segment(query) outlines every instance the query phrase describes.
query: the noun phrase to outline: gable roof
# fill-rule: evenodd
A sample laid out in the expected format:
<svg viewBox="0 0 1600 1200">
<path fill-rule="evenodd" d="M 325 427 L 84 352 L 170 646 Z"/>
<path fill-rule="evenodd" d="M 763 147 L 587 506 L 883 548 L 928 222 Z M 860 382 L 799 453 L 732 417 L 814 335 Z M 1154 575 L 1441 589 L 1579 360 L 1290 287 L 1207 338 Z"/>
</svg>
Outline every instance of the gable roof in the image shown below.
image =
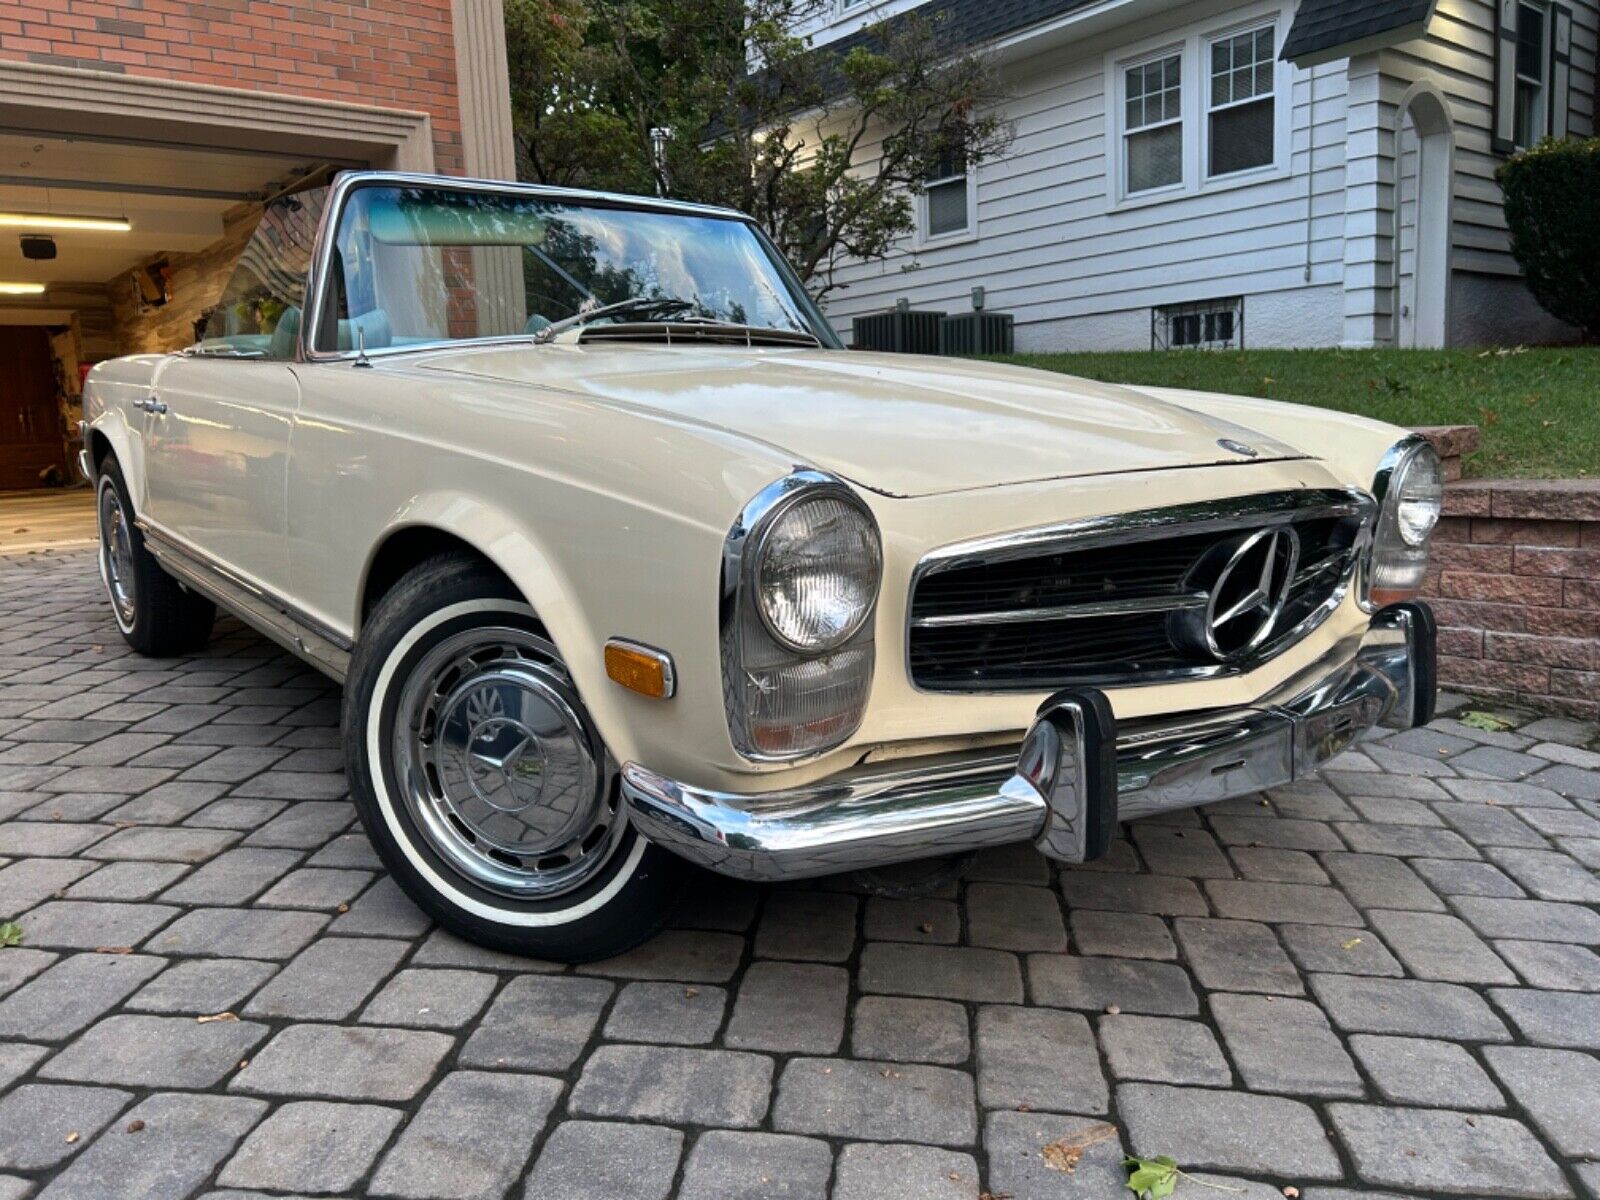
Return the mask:
<svg viewBox="0 0 1600 1200">
<path fill-rule="evenodd" d="M 1421 36 L 1432 14 L 1436 0 L 1302 0 L 1282 52 L 1282 58 L 1302 66 L 1308 66 Z"/>
</svg>

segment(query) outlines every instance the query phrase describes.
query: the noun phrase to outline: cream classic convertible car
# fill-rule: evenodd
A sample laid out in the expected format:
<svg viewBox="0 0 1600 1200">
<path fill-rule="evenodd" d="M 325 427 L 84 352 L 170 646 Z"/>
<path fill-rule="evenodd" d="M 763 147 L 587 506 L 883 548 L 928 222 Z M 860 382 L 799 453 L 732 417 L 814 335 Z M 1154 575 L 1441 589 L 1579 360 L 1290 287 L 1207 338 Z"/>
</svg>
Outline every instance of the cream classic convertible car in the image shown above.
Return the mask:
<svg viewBox="0 0 1600 1200">
<path fill-rule="evenodd" d="M 102 575 L 119 629 L 138 652 L 166 656 L 202 645 L 219 604 L 344 683 L 344 738 L 354 803 L 383 861 L 412 898 L 448 928 L 489 945 L 568 961 L 617 953 L 662 926 L 689 862 L 748 880 L 785 880 L 1026 842 L 1069 864 L 1103 855 L 1119 821 L 1280 786 L 1312 771 L 1370 726 L 1424 723 L 1435 703 L 1434 621 L 1416 597 L 1441 503 L 1440 462 L 1425 441 L 1371 421 L 1267 401 L 1100 384 L 984 363 L 847 352 L 769 241 L 739 213 L 664 201 L 418 176 L 358 172 L 271 204 L 199 343 L 181 354 L 130 357 L 96 366 L 86 388 L 87 466 L 98 484 Z"/>
</svg>

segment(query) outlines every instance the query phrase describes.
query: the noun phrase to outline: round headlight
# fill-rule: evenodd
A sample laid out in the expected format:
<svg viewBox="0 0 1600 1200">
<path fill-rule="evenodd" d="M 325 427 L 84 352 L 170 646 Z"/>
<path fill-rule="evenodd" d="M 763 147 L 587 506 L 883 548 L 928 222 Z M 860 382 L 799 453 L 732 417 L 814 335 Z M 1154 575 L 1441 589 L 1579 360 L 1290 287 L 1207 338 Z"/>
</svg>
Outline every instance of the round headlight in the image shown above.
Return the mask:
<svg viewBox="0 0 1600 1200">
<path fill-rule="evenodd" d="M 756 607 L 766 627 L 783 646 L 805 653 L 826 651 L 844 644 L 859 631 L 873 609 L 881 577 L 882 555 L 877 529 L 869 514 L 845 496 L 827 493 L 800 499 L 781 510 L 762 535 L 754 573 Z"/>
<path fill-rule="evenodd" d="M 1364 586 L 1364 606 L 1370 610 L 1416 597 L 1423 585 L 1428 562 L 1430 538 L 1441 517 L 1444 492 L 1440 457 L 1430 444 L 1409 439 L 1392 449 L 1374 483 L 1374 493 L 1382 499 L 1368 554 Z"/>
<path fill-rule="evenodd" d="M 1438 454 L 1430 444 L 1418 447 L 1405 461 L 1392 485 L 1396 500 L 1396 531 L 1408 546 L 1417 547 L 1424 546 L 1442 515 L 1443 489 L 1441 462 Z"/>
</svg>

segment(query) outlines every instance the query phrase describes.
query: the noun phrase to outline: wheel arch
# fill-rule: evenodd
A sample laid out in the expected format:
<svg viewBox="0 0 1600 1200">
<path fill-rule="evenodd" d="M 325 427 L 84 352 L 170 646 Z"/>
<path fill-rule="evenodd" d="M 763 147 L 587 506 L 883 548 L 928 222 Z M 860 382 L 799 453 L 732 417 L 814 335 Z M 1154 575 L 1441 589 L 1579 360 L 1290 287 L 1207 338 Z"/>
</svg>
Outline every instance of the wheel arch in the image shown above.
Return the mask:
<svg viewBox="0 0 1600 1200">
<path fill-rule="evenodd" d="M 106 460 L 114 458 L 121 469 L 136 515 L 143 510 L 145 497 L 143 485 L 143 457 L 140 451 L 139 438 L 134 430 L 130 429 L 122 415 L 114 410 L 108 409 L 86 430 L 86 446 L 96 476 L 101 475 Z"/>
<path fill-rule="evenodd" d="M 554 559 L 527 526 L 480 499 L 458 496 L 421 497 L 410 506 L 405 518 L 388 527 L 378 539 L 362 570 L 354 615 L 354 637 L 358 640 L 376 603 L 412 567 L 439 555 L 455 553 L 474 557 L 506 580 L 520 599 L 527 604 L 561 655 L 594 719 L 608 738 L 617 730 L 606 709 L 601 650 L 583 608 Z"/>
</svg>

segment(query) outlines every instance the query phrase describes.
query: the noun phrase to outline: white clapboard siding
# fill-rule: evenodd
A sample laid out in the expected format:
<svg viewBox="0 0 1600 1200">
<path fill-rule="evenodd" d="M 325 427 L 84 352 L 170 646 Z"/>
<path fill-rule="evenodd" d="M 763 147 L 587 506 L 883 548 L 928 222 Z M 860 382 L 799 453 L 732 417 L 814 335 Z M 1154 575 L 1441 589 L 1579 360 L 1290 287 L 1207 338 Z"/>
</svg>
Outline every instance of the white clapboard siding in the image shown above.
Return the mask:
<svg viewBox="0 0 1600 1200">
<path fill-rule="evenodd" d="M 987 309 L 1013 313 L 1020 331 L 1052 321 L 1203 299 L 1338 286 L 1344 273 L 1345 80 L 1341 66 L 1319 67 L 1313 114 L 1308 71 L 1294 71 L 1291 91 L 1278 97 L 1290 105 L 1291 171 L 1253 184 L 1116 209 L 1107 194 L 1106 57 L 1162 31 L 1161 25 L 1145 21 L 1115 38 L 1070 46 L 1007 67 L 1007 116 L 1015 123 L 1016 138 L 1005 158 L 980 167 L 975 188 L 978 237 L 967 242 L 918 250 L 909 238 L 883 261 L 846 264 L 834 276 L 842 287 L 825 298 L 829 317 L 847 337 L 851 317 L 891 307 L 902 296 L 917 308 L 967 311 L 972 287 L 985 287 Z M 1307 341 L 1337 342 L 1341 330 L 1332 322 L 1325 330 L 1307 331 Z M 863 144 L 859 168 L 871 171 L 878 144 Z M 1315 185 L 1308 197 L 1308 145 L 1314 147 Z M 1306 279 L 1309 200 L 1311 280 Z"/>
<path fill-rule="evenodd" d="M 977 235 L 965 241 L 920 248 L 908 237 L 884 260 L 840 266 L 824 307 L 847 338 L 852 317 L 889 308 L 901 297 L 920 309 L 967 311 L 973 286 L 984 286 L 988 309 L 1012 313 L 1025 343 L 1072 348 L 1073 332 L 1063 321 L 1241 294 L 1249 298 L 1333 288 L 1344 291 L 1344 322 L 1294 324 L 1286 334 L 1308 344 L 1368 344 L 1391 337 L 1395 280 L 1405 306 L 1413 278 L 1415 160 L 1398 143 L 1399 107 L 1413 84 L 1426 80 L 1444 92 L 1456 127 L 1451 269 L 1483 276 L 1516 277 L 1495 171 L 1505 158 L 1492 150 L 1495 6 L 1491 0 L 1440 0 L 1427 36 L 1359 59 L 1326 64 L 1313 73 L 1297 69 L 1278 102 L 1290 104 L 1290 170 L 1248 185 L 1179 195 L 1157 202 L 1118 207 L 1108 192 L 1119 159 L 1107 146 L 1107 62 L 1205 16 L 1226 23 L 1229 0 L 1204 2 L 1006 65 L 1006 116 L 1015 123 L 1016 138 L 1007 155 L 978 169 L 974 194 Z M 1580 136 L 1594 131 L 1600 0 L 1563 0 L 1574 12 L 1569 128 Z M 857 170 L 871 172 L 879 143 L 869 137 L 859 150 Z M 1397 203 L 1404 233 L 1395 245 Z"/>
<path fill-rule="evenodd" d="M 1426 79 L 1438 86 L 1449 100 L 1456 136 L 1452 269 L 1492 275 L 1515 276 L 1519 271 L 1510 253 L 1500 190 L 1493 175 L 1505 158 L 1491 150 L 1494 67 L 1493 57 L 1495 6 L 1490 0 L 1440 0 L 1427 36 L 1383 52 L 1384 100 L 1396 103 L 1413 81 Z M 1596 44 L 1600 29 L 1600 4 L 1594 0 L 1566 0 L 1573 12 L 1573 58 L 1569 104 L 1572 133 L 1587 134 L 1593 130 Z"/>
</svg>

